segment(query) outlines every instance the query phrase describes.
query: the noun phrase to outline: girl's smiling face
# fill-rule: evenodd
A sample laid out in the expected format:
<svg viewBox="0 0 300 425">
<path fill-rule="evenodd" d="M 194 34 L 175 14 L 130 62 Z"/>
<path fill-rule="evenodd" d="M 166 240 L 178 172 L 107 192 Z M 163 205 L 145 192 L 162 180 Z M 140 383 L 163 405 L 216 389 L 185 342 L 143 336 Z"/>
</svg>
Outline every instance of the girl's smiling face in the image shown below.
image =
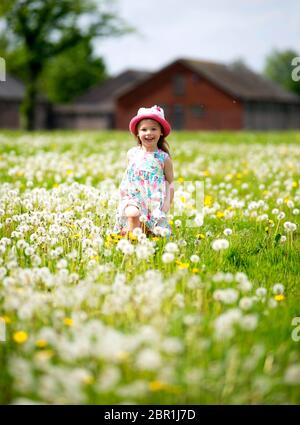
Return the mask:
<svg viewBox="0 0 300 425">
<path fill-rule="evenodd" d="M 149 151 L 153 151 L 157 149 L 157 144 L 161 136 L 163 135 L 162 130 L 160 125 L 157 121 L 150 119 L 142 119 L 138 125 L 138 131 L 137 135 L 141 142 L 143 147 L 147 150 Z"/>
</svg>

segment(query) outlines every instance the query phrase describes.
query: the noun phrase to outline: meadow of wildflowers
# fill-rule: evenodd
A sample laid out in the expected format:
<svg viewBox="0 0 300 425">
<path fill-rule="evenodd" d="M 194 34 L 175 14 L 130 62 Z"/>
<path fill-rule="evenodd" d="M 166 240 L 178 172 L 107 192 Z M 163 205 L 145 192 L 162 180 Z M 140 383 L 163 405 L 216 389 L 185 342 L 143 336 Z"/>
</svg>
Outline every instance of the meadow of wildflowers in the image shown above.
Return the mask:
<svg viewBox="0 0 300 425">
<path fill-rule="evenodd" d="M 126 239 L 112 233 L 120 180 L 124 170 L 126 151 L 135 143 L 126 132 L 59 132 L 38 134 L 1 133 L 0 141 L 0 404 L 110 404 L 114 403 L 143 404 L 298 404 L 300 400 L 300 259 L 299 220 L 300 198 L 300 133 L 175 133 L 169 138 L 176 180 L 174 207 L 168 216 L 174 234 L 169 238 L 162 236 L 147 237 L 138 229 Z M 204 220 L 196 208 L 194 183 L 204 183 Z"/>
</svg>

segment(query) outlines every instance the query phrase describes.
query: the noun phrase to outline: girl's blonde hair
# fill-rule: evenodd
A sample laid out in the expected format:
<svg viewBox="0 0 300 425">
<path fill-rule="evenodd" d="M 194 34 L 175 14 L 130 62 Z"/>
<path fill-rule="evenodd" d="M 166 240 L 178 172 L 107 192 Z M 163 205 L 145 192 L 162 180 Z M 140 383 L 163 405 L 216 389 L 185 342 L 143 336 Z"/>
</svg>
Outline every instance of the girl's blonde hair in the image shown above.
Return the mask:
<svg viewBox="0 0 300 425">
<path fill-rule="evenodd" d="M 171 159 L 170 149 L 169 145 L 164 136 L 160 136 L 160 138 L 157 144 L 158 148 L 162 150 L 167 153 L 170 157 Z M 137 127 L 136 125 L 136 136 L 138 144 L 139 145 L 141 146 L 142 144 L 137 134 L 139 125 L 141 123 L 138 123 Z M 163 129 L 160 123 L 157 123 L 160 125 L 161 129 L 162 133 L 163 131 Z"/>
</svg>

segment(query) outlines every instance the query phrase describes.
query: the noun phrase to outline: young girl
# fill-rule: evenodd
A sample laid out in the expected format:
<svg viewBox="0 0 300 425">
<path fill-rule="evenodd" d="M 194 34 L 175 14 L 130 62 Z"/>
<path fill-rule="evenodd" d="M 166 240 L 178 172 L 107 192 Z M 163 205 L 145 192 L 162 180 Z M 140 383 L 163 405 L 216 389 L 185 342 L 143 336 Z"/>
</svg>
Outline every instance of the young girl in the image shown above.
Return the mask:
<svg viewBox="0 0 300 425">
<path fill-rule="evenodd" d="M 174 196 L 174 184 L 173 167 L 168 148 L 168 144 L 165 139 L 171 131 L 170 123 L 165 119 L 163 109 L 156 105 L 150 108 L 140 108 L 136 116 L 131 119 L 129 126 L 131 133 L 135 135 L 138 145 L 127 152 L 127 168 L 120 186 L 120 200 L 117 212 L 114 233 L 126 234 L 140 226 L 146 234 L 152 234 L 170 237 L 171 229 L 166 216 Z"/>
</svg>

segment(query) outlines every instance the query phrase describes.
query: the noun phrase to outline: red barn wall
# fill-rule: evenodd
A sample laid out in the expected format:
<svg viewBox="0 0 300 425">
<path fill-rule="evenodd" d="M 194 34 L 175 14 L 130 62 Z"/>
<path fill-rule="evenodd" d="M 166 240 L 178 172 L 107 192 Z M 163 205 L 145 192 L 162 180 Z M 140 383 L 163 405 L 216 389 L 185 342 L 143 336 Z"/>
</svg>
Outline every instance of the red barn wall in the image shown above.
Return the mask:
<svg viewBox="0 0 300 425">
<path fill-rule="evenodd" d="M 167 106 L 166 111 L 166 117 L 174 128 L 176 121 L 174 114 L 176 109 L 176 105 L 181 105 L 183 109 L 183 116 L 182 129 L 191 130 L 241 129 L 243 126 L 243 107 L 241 103 L 222 91 L 207 80 L 178 62 L 160 72 L 154 76 L 147 82 L 141 84 L 117 100 L 116 109 L 116 128 L 121 129 L 128 129 L 128 125 L 130 120 L 136 113 L 139 107 L 143 106 L 148 107 L 155 105 Z M 184 80 L 184 94 L 180 95 L 174 93 L 173 81 L 174 75 L 181 75 Z M 194 113 L 193 108 L 198 107 L 203 104 L 203 114 L 200 116 Z"/>
</svg>

